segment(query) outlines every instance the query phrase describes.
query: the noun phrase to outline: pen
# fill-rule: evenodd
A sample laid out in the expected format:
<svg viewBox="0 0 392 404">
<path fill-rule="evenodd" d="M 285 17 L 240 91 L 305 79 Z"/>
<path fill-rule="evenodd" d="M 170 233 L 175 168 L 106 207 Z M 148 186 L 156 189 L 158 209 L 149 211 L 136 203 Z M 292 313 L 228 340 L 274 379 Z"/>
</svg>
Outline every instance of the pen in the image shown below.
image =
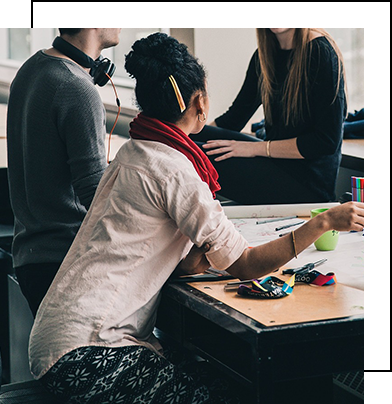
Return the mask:
<svg viewBox="0 0 392 404">
<path fill-rule="evenodd" d="M 257 221 L 256 224 L 263 224 L 278 221 L 291 219 L 299 217 L 296 215 L 297 216 L 292 216 L 276 218 L 263 220 L 261 221 Z"/>
<path fill-rule="evenodd" d="M 225 285 L 224 286 L 224 290 L 226 291 L 230 290 L 234 290 L 238 288 L 239 285 L 244 284 L 248 284 L 252 282 L 253 280 L 252 278 L 251 280 L 247 280 L 235 282 L 230 282 Z"/>
<path fill-rule="evenodd" d="M 282 237 L 290 233 L 288 232 L 280 234 L 279 233 L 279 237 Z"/>
<path fill-rule="evenodd" d="M 304 221 L 300 221 L 302 222 L 299 222 L 283 226 L 279 227 L 278 227 L 274 230 L 277 231 L 288 228 L 294 226 L 304 223 Z"/>
</svg>

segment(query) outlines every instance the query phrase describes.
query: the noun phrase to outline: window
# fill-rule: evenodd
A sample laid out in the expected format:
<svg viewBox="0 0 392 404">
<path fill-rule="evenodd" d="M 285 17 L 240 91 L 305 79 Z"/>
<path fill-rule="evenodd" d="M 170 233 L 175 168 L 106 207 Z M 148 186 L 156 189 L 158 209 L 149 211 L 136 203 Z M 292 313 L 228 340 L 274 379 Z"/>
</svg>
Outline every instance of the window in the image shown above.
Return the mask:
<svg viewBox="0 0 392 404">
<path fill-rule="evenodd" d="M 342 51 L 346 68 L 349 112 L 353 112 L 364 107 L 364 28 L 325 28 L 333 37 Z M 19 67 L 23 61 L 38 50 L 50 47 L 53 40 L 59 34 L 57 28 L 0 28 L 0 65 L 14 69 Z M 170 34 L 170 28 L 123 28 L 120 35 L 120 43 L 115 47 L 103 50 L 102 54 L 114 62 L 117 68 L 114 78 L 115 84 L 127 88 L 133 88 L 134 84 L 127 74 L 124 68 L 125 58 L 134 42 L 154 32 L 160 31 Z M 173 29 L 173 36 L 177 37 L 181 42 L 191 42 L 187 44 L 190 49 L 194 50 L 194 30 L 203 31 L 203 27 L 196 29 Z M 198 57 L 203 56 L 203 62 L 210 68 L 210 77 L 214 76 L 214 69 L 222 69 L 216 54 L 207 52 L 207 54 L 195 55 Z M 211 47 L 211 42 L 205 34 L 199 44 L 199 50 Z M 222 109 L 219 102 L 215 102 L 216 107 Z M 13 76 L 14 72 L 9 72 L 9 77 Z M 226 98 L 223 105 L 227 104 Z M 243 72 L 241 70 L 241 82 Z M 222 43 L 223 49 L 226 44 Z M 252 29 L 252 39 L 254 34 Z"/>
<path fill-rule="evenodd" d="M 54 38 L 58 33 L 57 29 L 37 28 L 0 28 L 0 65 L 3 65 L 19 67 L 25 60 L 40 49 L 49 48 Z"/>
<path fill-rule="evenodd" d="M 146 37 L 152 33 L 160 31 L 164 31 L 164 29 L 156 28 L 122 28 L 120 36 L 120 42 L 117 46 L 113 48 L 113 52 L 112 61 L 117 67 L 116 73 L 116 77 L 128 78 L 129 77 L 127 73 L 124 68 L 125 59 L 125 55 L 129 53 L 132 45 L 135 41 L 140 39 Z"/>
<path fill-rule="evenodd" d="M 348 100 L 349 112 L 353 112 L 364 107 L 364 28 L 325 28 L 332 36 L 342 52 L 345 65 L 348 96 Z"/>
<path fill-rule="evenodd" d="M 49 48 L 53 40 L 59 33 L 57 28 L 0 28 L 0 64 L 18 67 L 29 57 L 39 49 Z M 124 68 L 125 56 L 130 50 L 132 44 L 137 40 L 147 36 L 154 32 L 160 31 L 169 33 L 169 29 L 155 28 L 123 28 L 120 35 L 120 42 L 116 47 L 102 50 L 103 55 L 111 59 L 117 68 L 116 73 L 114 78 L 117 84 L 133 87 L 133 83 L 129 78 Z"/>
<path fill-rule="evenodd" d="M 8 36 L 8 58 L 14 60 L 22 62 L 27 59 L 30 55 L 31 40 L 30 33 L 30 29 L 22 28 L 18 29 L 14 28 L 10 28 Z"/>
</svg>

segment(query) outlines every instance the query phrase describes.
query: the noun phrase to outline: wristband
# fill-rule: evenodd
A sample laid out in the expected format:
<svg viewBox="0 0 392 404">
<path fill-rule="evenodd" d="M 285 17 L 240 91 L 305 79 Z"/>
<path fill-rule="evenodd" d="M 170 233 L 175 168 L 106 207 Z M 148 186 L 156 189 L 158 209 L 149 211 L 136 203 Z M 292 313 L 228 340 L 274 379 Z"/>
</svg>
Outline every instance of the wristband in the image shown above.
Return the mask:
<svg viewBox="0 0 392 404">
<path fill-rule="evenodd" d="M 313 271 L 305 272 L 300 272 L 295 275 L 295 282 L 311 284 L 321 286 L 326 286 L 335 284 L 337 282 L 335 274 L 331 272 L 324 275 L 319 272 L 315 270 L 311 270 Z"/>
</svg>

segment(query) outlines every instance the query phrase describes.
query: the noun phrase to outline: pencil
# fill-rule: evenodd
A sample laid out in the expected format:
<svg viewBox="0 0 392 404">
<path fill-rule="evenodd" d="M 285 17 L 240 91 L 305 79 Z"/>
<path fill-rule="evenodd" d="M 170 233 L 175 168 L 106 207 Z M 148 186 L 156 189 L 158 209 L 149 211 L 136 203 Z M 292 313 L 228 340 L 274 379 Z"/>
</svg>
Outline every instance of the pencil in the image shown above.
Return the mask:
<svg viewBox="0 0 392 404">
<path fill-rule="evenodd" d="M 261 221 L 257 221 L 256 224 L 265 224 L 267 223 L 291 219 L 299 217 L 297 215 L 295 216 L 282 217 L 276 218 L 263 220 Z"/>
<path fill-rule="evenodd" d="M 304 223 L 304 221 L 302 221 L 300 222 L 294 223 L 287 225 L 279 227 L 278 227 L 274 230 L 277 231 L 288 228 L 294 226 Z"/>
<path fill-rule="evenodd" d="M 290 233 L 291 232 L 287 232 L 285 233 L 279 234 L 279 237 L 282 237 Z"/>
</svg>

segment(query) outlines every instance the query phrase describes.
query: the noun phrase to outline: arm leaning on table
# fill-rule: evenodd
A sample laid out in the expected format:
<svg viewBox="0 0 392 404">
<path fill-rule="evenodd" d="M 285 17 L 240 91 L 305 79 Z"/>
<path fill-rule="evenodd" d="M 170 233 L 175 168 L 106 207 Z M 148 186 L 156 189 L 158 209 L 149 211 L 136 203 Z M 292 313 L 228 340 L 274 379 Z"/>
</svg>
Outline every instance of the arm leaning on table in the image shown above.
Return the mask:
<svg viewBox="0 0 392 404">
<path fill-rule="evenodd" d="M 345 204 L 336 206 L 310 220 L 299 228 L 283 237 L 262 245 L 256 247 L 245 249 L 242 254 L 226 271 L 235 277 L 242 280 L 247 279 L 259 278 L 268 274 L 274 271 L 285 264 L 304 250 L 325 232 L 334 229 L 340 231 L 347 231 L 352 230 L 359 231 L 363 230 L 364 224 L 364 204 L 359 202 L 349 202 Z M 207 243 L 198 248 L 195 244 L 188 254 L 178 265 L 174 273 L 176 276 L 197 274 L 206 270 L 210 265 L 206 257 L 211 246 Z"/>
<path fill-rule="evenodd" d="M 247 279 L 258 278 L 270 273 L 285 264 L 300 253 L 324 233 L 330 230 L 347 231 L 351 230 L 358 231 L 362 231 L 364 226 L 364 203 L 347 202 L 348 203 L 334 207 L 315 217 L 290 234 L 268 243 L 250 249 L 246 249 L 237 261 L 232 264 L 226 271 L 232 275 L 240 279 Z"/>
<path fill-rule="evenodd" d="M 311 244 L 327 231 L 331 230 L 346 231 L 354 230 L 361 231 L 365 226 L 365 203 L 349 202 L 347 203 L 330 209 L 310 220 L 294 232 L 278 239 L 251 249 L 246 249 L 238 260 L 226 270 L 232 275 L 241 279 L 249 279 L 261 277 L 271 272 L 285 264 Z"/>
</svg>

